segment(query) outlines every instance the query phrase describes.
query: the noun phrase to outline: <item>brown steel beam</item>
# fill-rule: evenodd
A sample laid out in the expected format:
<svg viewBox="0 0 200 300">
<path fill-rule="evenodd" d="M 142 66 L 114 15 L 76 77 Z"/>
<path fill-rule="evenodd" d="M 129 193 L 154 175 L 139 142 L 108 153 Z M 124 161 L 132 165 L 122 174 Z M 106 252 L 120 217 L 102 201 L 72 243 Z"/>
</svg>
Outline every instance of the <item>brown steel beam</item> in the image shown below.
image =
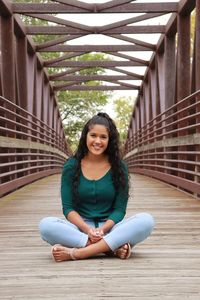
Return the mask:
<svg viewBox="0 0 200 300">
<path fill-rule="evenodd" d="M 91 67 L 115 67 L 119 66 L 124 67 L 124 66 L 128 67 L 135 66 L 140 66 L 142 65 L 135 62 L 125 61 L 65 61 L 63 62 L 55 63 L 51 65 L 48 66 L 51 67 L 82 67 L 86 68 Z"/>
<path fill-rule="evenodd" d="M 130 167 L 130 172 L 132 172 L 142 174 L 148 176 L 153 177 L 171 184 L 178 186 L 179 188 L 181 187 L 185 190 L 197 193 L 200 193 L 200 186 L 199 184 L 189 180 L 181 178 L 180 177 L 169 174 L 165 174 L 161 172 L 153 170 L 147 169 L 138 168 Z"/>
<path fill-rule="evenodd" d="M 175 93 L 176 73 L 176 64 L 175 51 L 176 53 L 175 46 L 175 35 L 173 36 L 166 36 L 165 39 L 165 52 L 164 50 L 165 69 L 164 73 L 165 79 L 165 108 L 167 109 L 174 104 L 175 98 Z"/>
<path fill-rule="evenodd" d="M 60 77 L 57 79 L 56 80 L 60 81 L 64 80 L 69 81 L 75 81 L 79 82 L 84 81 L 94 81 L 98 80 L 103 81 L 120 80 L 137 80 L 139 79 L 133 76 L 117 75 L 70 75 L 66 76 Z"/>
<path fill-rule="evenodd" d="M 64 19 L 48 15 L 40 14 L 27 14 L 27 16 L 34 18 L 39 18 L 37 19 L 45 20 L 49 22 L 51 22 L 62 25 L 69 27 L 70 27 L 82 30 L 89 31 L 89 32 L 91 31 L 90 26 L 88 26 L 74 22 L 68 21 Z"/>
<path fill-rule="evenodd" d="M 134 25 L 135 26 L 125 26 L 118 28 L 111 29 L 101 32 L 101 27 L 91 27 L 91 31 L 89 32 L 92 34 L 104 33 L 109 34 L 132 34 L 145 33 L 143 34 L 152 33 L 165 33 L 165 26 L 159 25 L 138 26 Z M 62 35 L 71 34 L 73 35 L 90 33 L 84 30 L 79 29 L 65 26 L 39 26 L 35 25 L 33 26 L 26 26 L 26 33 L 30 35 L 46 34 L 51 35 Z"/>
<path fill-rule="evenodd" d="M 194 44 L 195 50 L 195 82 L 195 86 L 196 90 L 199 90 L 200 88 L 200 54 L 200 50 L 199 52 L 200 46 L 200 4 L 199 0 L 197 0 L 196 9 L 196 31 L 195 46 Z"/>
<path fill-rule="evenodd" d="M 67 89 L 69 87 L 77 85 L 77 86 L 81 84 L 79 83 L 90 81 L 93 79 L 89 79 L 89 80 L 86 78 L 79 81 L 75 81 L 77 80 L 73 81 L 59 84 L 57 84 L 53 86 L 57 89 L 61 89 L 63 88 Z M 113 76 L 109 76 L 112 77 L 112 81 L 110 78 L 109 80 L 105 78 L 106 79 L 102 81 L 108 81 L 106 82 L 117 84 L 119 86 L 124 86 L 129 88 L 138 89 L 139 87 L 140 86 L 136 85 L 120 81 L 116 80 L 115 80 Z M 127 79 L 123 79 L 121 80 L 125 80 Z"/>
<path fill-rule="evenodd" d="M 107 67 L 107 69 L 114 71 L 118 73 L 127 74 L 125 75 L 131 76 L 137 80 L 143 80 L 143 76 L 138 74 L 117 68 L 113 67 Z M 74 69 L 58 73 L 55 73 L 49 76 L 50 80 L 58 80 L 56 79 L 61 78 L 66 75 L 74 73 L 83 69 L 84 68 L 72 68 Z"/>
<path fill-rule="evenodd" d="M 11 101 L 15 102 L 15 69 L 14 50 L 15 52 L 14 43 L 14 21 L 13 17 L 6 17 L 0 16 L 0 25 L 1 33 L 0 38 L 1 38 L 0 42 L 1 46 L 1 61 L 2 83 L 2 88 L 3 92 L 2 96 L 10 100 Z"/>
<path fill-rule="evenodd" d="M 143 25 L 145 26 L 139 25 L 135 25 L 131 26 L 132 25 L 128 26 L 123 26 L 119 28 L 117 28 L 106 30 L 100 33 L 111 34 L 137 34 L 142 33 L 140 34 L 157 33 L 165 33 L 165 26 L 161 25 Z M 98 27 L 96 31 L 97 33 L 98 31 Z"/>
<path fill-rule="evenodd" d="M 28 77 L 27 58 L 27 39 L 26 37 L 22 37 L 17 39 L 16 40 L 16 66 L 17 86 L 17 91 L 19 102 L 20 107 L 27 110 L 28 108 L 27 102 L 28 94 L 28 85 L 27 87 L 28 82 L 27 77 Z"/>
<path fill-rule="evenodd" d="M 131 89 L 133 88 L 134 89 L 139 90 L 140 86 L 131 84 L 129 83 L 124 82 L 116 80 L 109 80 L 110 83 L 119 84 L 121 86 L 127 87 Z"/>
<path fill-rule="evenodd" d="M 108 8 L 102 9 L 101 4 L 91 5 L 90 8 L 86 9 L 78 7 L 56 3 L 45 3 L 45 5 L 41 3 L 13 3 L 12 5 L 14 13 L 19 13 L 23 14 L 32 13 L 44 14 L 55 13 L 164 13 L 168 13 L 177 12 L 178 8 L 177 2 L 165 3 L 157 3 L 152 2 L 148 3 L 130 3 Z"/>
<path fill-rule="evenodd" d="M 125 74 L 127 75 L 136 77 L 138 80 L 143 80 L 144 76 L 143 76 L 139 74 L 138 74 L 125 70 L 114 67 L 107 67 L 107 69 L 120 73 Z"/>
<path fill-rule="evenodd" d="M 58 38 L 57 38 L 53 40 L 38 44 L 35 45 L 37 51 L 38 50 L 43 49 L 43 48 L 47 48 L 46 50 L 48 51 L 48 47 L 52 46 L 72 40 L 80 37 L 84 36 L 86 35 L 66 35 L 66 36 Z"/>
<path fill-rule="evenodd" d="M 164 51 L 164 44 L 165 34 L 161 35 L 159 40 L 156 46 L 156 52 L 152 54 L 152 56 L 149 62 L 149 67 L 152 67 L 155 62 L 155 58 L 157 54 Z M 173 14 L 172 14 L 166 26 L 166 33 L 167 35 L 169 31 L 171 35 L 171 31 L 172 29 L 172 34 L 174 29 L 175 24 L 177 21 L 177 17 L 175 13 Z M 144 81 L 147 77 L 148 73 L 148 69 L 146 69 L 146 71 L 144 75 Z M 143 83 L 142 83 L 140 91 L 140 93 L 142 93 Z"/>
<path fill-rule="evenodd" d="M 161 16 L 164 14 L 162 13 L 148 13 L 135 17 L 127 19 L 126 19 L 122 21 L 117 22 L 102 26 L 100 32 L 102 32 L 110 29 L 119 28 L 123 26 L 139 22 L 145 20 L 150 19 Z"/>
<path fill-rule="evenodd" d="M 180 15 L 178 17 L 178 41 L 177 66 L 178 70 L 177 75 L 177 101 L 179 101 L 186 97 L 190 94 L 190 41 L 190 15 L 186 16 Z"/>
<path fill-rule="evenodd" d="M 79 85 L 75 86 L 69 86 L 56 89 L 56 87 L 54 87 L 55 92 L 56 91 L 58 90 L 62 90 L 79 91 L 84 91 L 97 90 L 101 91 L 116 90 L 138 90 L 138 87 L 133 88 L 133 85 L 132 87 L 118 86 L 110 86 L 106 85 L 102 86 L 96 86 Z"/>
<path fill-rule="evenodd" d="M 178 4 L 178 13 L 182 15 L 186 15 L 190 14 L 191 11 L 195 8 L 196 0 L 181 0 Z"/>
<path fill-rule="evenodd" d="M 20 15 L 15 15 L 14 22 L 14 31 L 16 36 L 19 37 L 25 37 L 26 35 L 26 33 L 24 25 L 20 17 L 18 16 Z"/>
<path fill-rule="evenodd" d="M 27 14 L 29 13 L 48 14 L 55 13 L 53 14 L 60 13 L 90 13 L 91 11 L 92 10 L 87 10 L 83 8 L 67 5 L 56 3 L 45 3 L 45 6 L 44 3 L 13 3 L 12 5 L 13 9 L 13 13 Z"/>
<path fill-rule="evenodd" d="M 31 26 L 26 26 L 26 33 L 30 35 L 46 34 L 47 35 L 63 35 L 70 34 L 74 35 L 81 34 L 85 35 L 88 31 L 83 30 L 66 26 L 43 26 L 33 25 Z"/>
<path fill-rule="evenodd" d="M 164 12 L 166 13 L 177 12 L 178 6 L 177 2 L 165 3 L 161 3 L 150 2 L 146 3 L 133 3 L 125 4 L 120 6 L 109 8 L 101 9 L 100 12 L 107 13 L 157 13 Z"/>
<path fill-rule="evenodd" d="M 93 6 L 92 4 L 89 4 L 82 1 L 74 0 L 57 0 L 55 1 L 66 5 L 70 5 L 72 7 L 82 8 L 86 10 L 89 10 L 90 11 Z"/>
<path fill-rule="evenodd" d="M 72 68 L 72 69 L 65 71 L 57 73 L 56 73 L 49 75 L 49 79 L 51 80 L 55 80 L 60 77 L 70 74 L 72 74 L 76 72 L 80 72 L 78 71 L 85 69 L 83 68 Z"/>
<path fill-rule="evenodd" d="M 156 49 L 156 45 L 151 44 L 137 39 L 126 36 L 124 36 L 120 34 L 108 34 L 104 33 L 104 35 L 109 36 L 116 39 L 125 41 L 138 45 L 143 46 L 147 48 L 150 48 L 148 49 L 154 51 Z"/>
<path fill-rule="evenodd" d="M 0 15 L 5 16 L 3 17 L 7 17 L 12 16 L 12 4 L 9 0 L 9 2 L 5 0 L 0 0 Z"/>
<path fill-rule="evenodd" d="M 139 63 L 139 64 L 148 66 L 149 62 L 145 60 L 144 60 L 131 56 L 117 52 L 109 52 L 105 51 L 103 52 L 117 57 L 119 57 L 124 58 L 129 60 L 132 61 Z"/>
<path fill-rule="evenodd" d="M 17 189 L 21 187 L 39 179 L 43 177 L 46 177 L 55 174 L 60 173 L 61 169 L 62 168 L 55 168 L 53 169 L 42 171 L 21 177 L 18 178 L 1 184 L 1 186 L 0 197 L 7 193 Z M 52 165 L 48 166 L 51 167 L 51 166 Z"/>
<path fill-rule="evenodd" d="M 77 52 L 75 53 L 67 54 L 54 59 L 46 60 L 44 62 L 44 66 L 48 67 L 49 64 L 51 64 L 63 61 L 63 60 L 72 58 L 80 56 L 88 52 Z"/>
<path fill-rule="evenodd" d="M 109 52 L 122 51 L 149 51 L 149 49 L 141 46 L 135 45 L 56 45 L 48 48 L 48 52 Z M 42 49 L 38 51 L 41 52 L 47 52 L 45 49 Z"/>
<path fill-rule="evenodd" d="M 169 36 L 174 36 L 177 32 L 177 14 L 173 13 L 169 20 L 168 19 L 168 23 L 166 25 L 166 35 Z"/>
<path fill-rule="evenodd" d="M 127 87 L 131 89 L 134 88 L 132 89 L 137 89 L 138 91 L 139 87 L 138 85 L 135 85 L 124 82 L 119 81 L 114 79 L 114 77 L 112 76 L 113 79 L 111 80 L 112 79 L 107 80 L 109 79 L 103 80 L 108 82 L 111 83 L 118 84 L 118 85 Z M 78 81 L 73 81 L 65 83 L 54 85 L 54 86 L 57 90 L 60 89 L 64 88 L 67 89 L 69 87 L 74 86 L 76 85 Z M 84 79 L 78 82 L 81 82 L 79 83 L 83 82 L 92 81 L 90 80 L 92 79 L 88 80 L 86 78 Z M 127 79 L 122 79 L 125 80 Z"/>
<path fill-rule="evenodd" d="M 101 4 L 98 4 L 98 11 L 100 11 L 104 9 L 111 8 L 123 5 L 131 2 L 135 1 L 137 0 L 130 1 L 132 0 L 112 0 L 114 1 L 109 1 L 105 3 Z"/>
</svg>

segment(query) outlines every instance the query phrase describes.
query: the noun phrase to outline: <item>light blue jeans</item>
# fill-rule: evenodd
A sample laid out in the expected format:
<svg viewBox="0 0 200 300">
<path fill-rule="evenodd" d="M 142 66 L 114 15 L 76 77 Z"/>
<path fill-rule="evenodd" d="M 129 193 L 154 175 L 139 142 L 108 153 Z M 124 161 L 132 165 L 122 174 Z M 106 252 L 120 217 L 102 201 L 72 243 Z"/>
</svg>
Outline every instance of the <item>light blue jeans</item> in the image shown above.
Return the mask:
<svg viewBox="0 0 200 300">
<path fill-rule="evenodd" d="M 147 213 L 138 213 L 138 214 L 123 220 L 115 225 L 113 227 L 103 238 L 111 250 L 114 251 L 118 248 L 126 243 L 130 243 L 131 246 L 135 246 L 137 243 L 141 242 L 148 237 L 151 233 L 155 225 L 153 217 Z M 65 219 L 61 219 L 56 217 L 47 217 L 42 219 L 39 225 L 40 234 L 43 240 L 52 245 L 56 244 L 60 244 L 67 247 L 74 248 L 81 248 L 86 246 L 88 239 L 88 235 L 79 230 L 79 228 Z M 84 220 L 89 226 L 93 227 L 97 224 L 92 220 Z M 98 223 L 98 227 L 100 227 L 106 222 L 104 221 Z"/>
</svg>

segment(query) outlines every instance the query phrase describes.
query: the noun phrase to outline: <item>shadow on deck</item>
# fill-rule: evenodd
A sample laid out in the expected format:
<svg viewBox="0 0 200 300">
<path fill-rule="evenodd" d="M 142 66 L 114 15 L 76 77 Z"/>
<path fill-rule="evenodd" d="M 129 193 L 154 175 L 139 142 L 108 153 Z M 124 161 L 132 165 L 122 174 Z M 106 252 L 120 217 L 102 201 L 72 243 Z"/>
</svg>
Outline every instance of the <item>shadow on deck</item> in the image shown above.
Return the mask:
<svg viewBox="0 0 200 300">
<path fill-rule="evenodd" d="M 139 175 L 132 175 L 132 185 L 127 216 L 143 211 L 148 211 L 155 217 L 156 227 L 151 237 L 142 243 L 136 246 L 130 259 L 123 261 L 116 258 L 99 257 L 81 261 L 73 261 L 61 263 L 55 263 L 50 257 L 50 247 L 41 240 L 38 233 L 38 223 L 40 219 L 48 215 L 61 216 L 60 195 L 59 185 L 60 175 L 54 175 L 29 185 L 5 197 L 0 200 L 0 246 L 1 250 L 0 263 L 0 299 L 18 299 L 22 300 L 33 299 L 55 299 L 86 300 L 101 299 L 119 299 L 162 300 L 167 299 L 178 300 L 191 299 L 196 300 L 200 298 L 200 203 L 186 194 L 156 180 Z"/>
</svg>

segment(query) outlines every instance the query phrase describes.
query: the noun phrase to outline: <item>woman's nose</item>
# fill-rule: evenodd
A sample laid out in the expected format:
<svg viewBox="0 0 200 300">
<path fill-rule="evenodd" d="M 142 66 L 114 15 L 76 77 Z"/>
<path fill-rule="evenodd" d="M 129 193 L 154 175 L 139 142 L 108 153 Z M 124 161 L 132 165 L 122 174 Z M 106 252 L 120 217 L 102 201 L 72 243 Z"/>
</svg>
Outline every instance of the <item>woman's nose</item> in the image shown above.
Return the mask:
<svg viewBox="0 0 200 300">
<path fill-rule="evenodd" d="M 96 137 L 95 141 L 96 143 L 100 143 L 101 141 L 100 137 Z"/>
</svg>

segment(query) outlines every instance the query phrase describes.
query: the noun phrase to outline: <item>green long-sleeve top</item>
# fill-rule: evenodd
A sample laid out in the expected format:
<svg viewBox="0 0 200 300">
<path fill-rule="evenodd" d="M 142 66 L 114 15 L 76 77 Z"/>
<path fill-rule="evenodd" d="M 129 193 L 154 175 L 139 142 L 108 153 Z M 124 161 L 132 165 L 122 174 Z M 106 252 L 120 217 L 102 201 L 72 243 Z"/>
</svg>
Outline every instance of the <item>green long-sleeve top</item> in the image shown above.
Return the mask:
<svg viewBox="0 0 200 300">
<path fill-rule="evenodd" d="M 83 173 L 81 172 L 79 184 L 78 188 L 79 202 L 76 208 L 73 203 L 72 194 L 72 181 L 74 174 L 77 161 L 73 156 L 64 164 L 61 181 L 61 193 L 63 213 L 66 217 L 70 211 L 77 211 L 82 217 L 86 219 L 103 220 L 112 220 L 116 223 L 120 222 L 124 217 L 126 212 L 126 208 L 128 199 L 128 170 L 126 165 L 122 160 L 122 167 L 125 173 L 126 178 L 127 182 L 127 187 L 124 189 L 120 188 L 117 193 L 115 189 L 113 183 L 111 170 L 108 171 L 104 176 L 97 180 L 90 180 L 84 177 Z"/>
</svg>

